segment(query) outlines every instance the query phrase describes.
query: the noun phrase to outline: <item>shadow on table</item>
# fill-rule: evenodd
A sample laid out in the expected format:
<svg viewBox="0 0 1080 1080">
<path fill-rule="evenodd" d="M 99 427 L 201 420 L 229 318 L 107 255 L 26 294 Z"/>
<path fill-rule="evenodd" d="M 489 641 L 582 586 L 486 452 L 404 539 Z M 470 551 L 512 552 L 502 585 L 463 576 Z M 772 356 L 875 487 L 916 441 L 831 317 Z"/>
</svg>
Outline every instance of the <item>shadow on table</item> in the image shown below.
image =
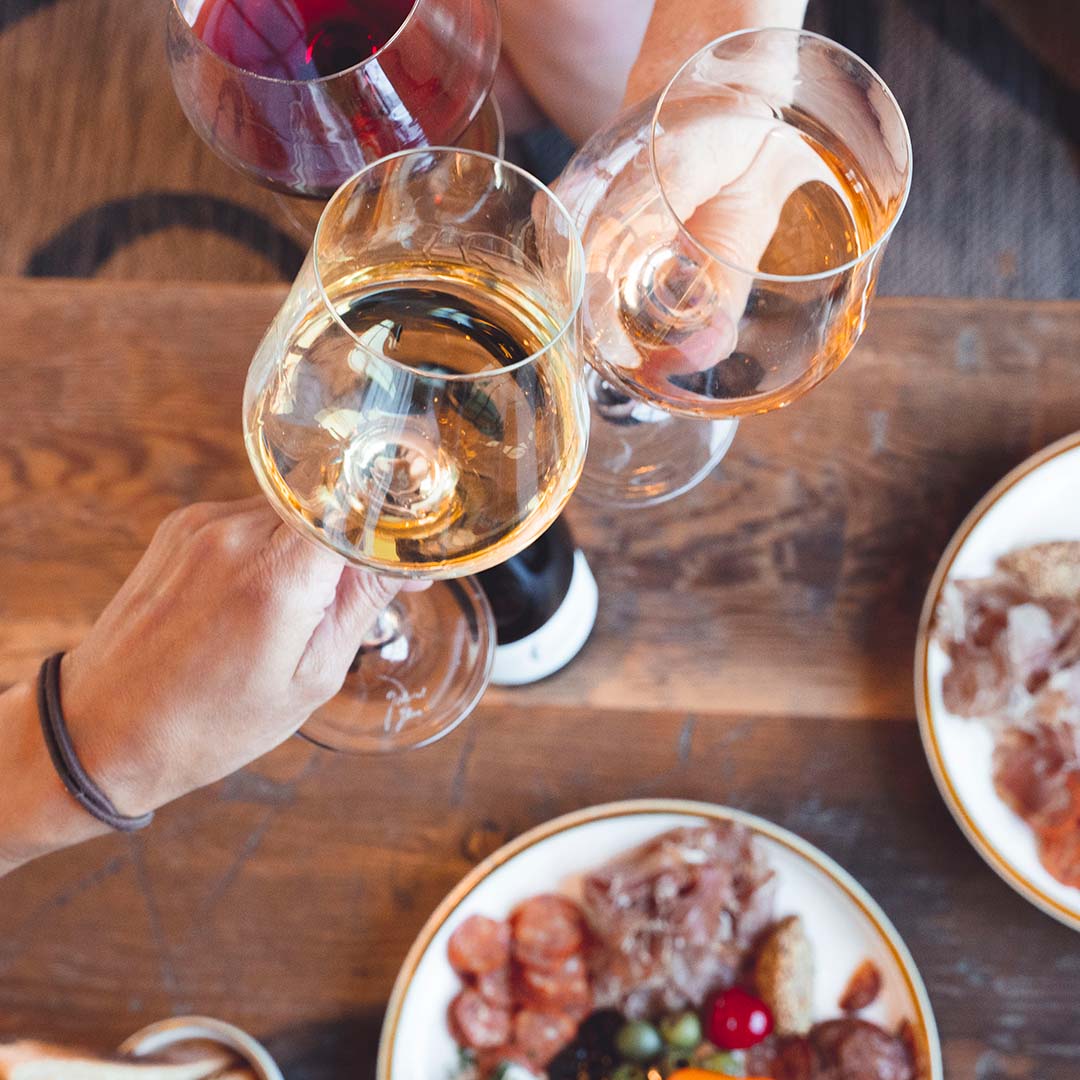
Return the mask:
<svg viewBox="0 0 1080 1080">
<path fill-rule="evenodd" d="M 313 1022 L 282 1030 L 266 1041 L 267 1048 L 279 1064 L 287 1080 L 338 1080 L 346 1075 L 357 1080 L 374 1080 L 380 1030 L 385 1012 L 380 1008 L 347 1013 L 334 1020 Z"/>
</svg>

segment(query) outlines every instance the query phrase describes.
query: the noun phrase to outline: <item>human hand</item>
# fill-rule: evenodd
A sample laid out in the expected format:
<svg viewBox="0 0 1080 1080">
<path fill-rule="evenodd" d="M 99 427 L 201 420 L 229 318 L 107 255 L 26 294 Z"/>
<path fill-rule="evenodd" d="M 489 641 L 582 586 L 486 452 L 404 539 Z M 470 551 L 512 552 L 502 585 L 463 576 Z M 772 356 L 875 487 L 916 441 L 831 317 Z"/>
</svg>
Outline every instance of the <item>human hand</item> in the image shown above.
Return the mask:
<svg viewBox="0 0 1080 1080">
<path fill-rule="evenodd" d="M 709 53 L 696 60 L 653 125 L 659 94 L 646 100 L 582 149 L 555 186 L 582 228 L 588 270 L 583 307 L 586 335 L 596 355 L 612 368 L 643 369 L 658 377 L 706 370 L 736 349 L 740 322 L 761 260 L 776 233 L 785 204 L 797 189 L 812 182 L 826 185 L 851 212 L 850 196 L 827 164 L 799 132 L 778 117 L 780 107 L 791 102 L 798 73 L 797 45 L 782 38 L 756 45 L 752 61 L 732 63 Z M 639 331 L 631 329 L 639 303 L 650 315 Z"/>
<path fill-rule="evenodd" d="M 62 704 L 73 744 L 85 768 L 123 814 L 137 815 L 230 774 L 291 736 L 315 709 L 339 690 L 363 636 L 402 584 L 347 565 L 340 557 L 308 541 L 284 524 L 261 496 L 240 502 L 195 504 L 174 512 L 162 523 L 141 560 L 80 645 L 64 658 L 61 675 Z"/>
<path fill-rule="evenodd" d="M 503 58 L 494 89 L 510 133 L 526 130 L 547 118 L 579 144 L 610 122 L 622 106 L 635 104 L 662 88 L 683 62 L 710 41 L 731 31 L 756 26 L 800 26 L 807 0 L 695 0 L 690 5 L 683 0 L 499 0 L 503 39 Z"/>
<path fill-rule="evenodd" d="M 614 117 L 622 102 L 629 72 L 639 52 L 653 8 L 653 0 L 499 0 L 503 40 L 503 60 L 496 78 L 495 91 L 510 133 L 529 129 L 547 118 L 578 143 L 584 140 Z"/>
</svg>

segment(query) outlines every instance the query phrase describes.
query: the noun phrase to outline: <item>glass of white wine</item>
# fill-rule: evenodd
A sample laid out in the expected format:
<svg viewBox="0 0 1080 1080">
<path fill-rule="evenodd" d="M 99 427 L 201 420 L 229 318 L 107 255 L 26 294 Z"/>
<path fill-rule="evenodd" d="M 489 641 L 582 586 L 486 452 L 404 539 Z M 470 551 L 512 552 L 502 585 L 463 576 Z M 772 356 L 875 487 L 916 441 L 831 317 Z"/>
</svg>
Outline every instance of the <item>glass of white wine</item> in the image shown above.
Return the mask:
<svg viewBox="0 0 1080 1080">
<path fill-rule="evenodd" d="M 581 230 L 586 260 L 582 340 L 588 362 L 592 420 L 590 451 L 579 492 L 588 500 L 607 505 L 643 505 L 672 499 L 706 478 L 730 446 L 740 417 L 784 407 L 824 379 L 846 358 L 864 329 L 884 250 L 905 205 L 911 180 L 911 145 L 903 114 L 884 81 L 856 55 L 824 37 L 798 29 L 745 30 L 720 38 L 689 59 L 661 93 L 618 117 L 579 150 L 556 186 Z"/>
<path fill-rule="evenodd" d="M 359 566 L 400 577 L 437 580 L 429 591 L 400 593 L 361 648 L 343 691 L 308 722 L 303 734 L 332 749 L 369 751 L 424 745 L 448 732 L 473 709 L 488 680 L 495 641 L 491 616 L 480 588 L 465 575 L 495 566 L 529 545 L 557 518 L 579 479 L 586 452 L 589 410 L 577 337 L 584 278 L 581 241 L 562 202 L 529 174 L 490 155 L 450 148 L 421 148 L 393 154 L 365 168 L 341 187 L 327 205 L 302 270 L 254 356 L 245 388 L 244 421 L 248 453 L 262 488 L 285 522 Z"/>
</svg>

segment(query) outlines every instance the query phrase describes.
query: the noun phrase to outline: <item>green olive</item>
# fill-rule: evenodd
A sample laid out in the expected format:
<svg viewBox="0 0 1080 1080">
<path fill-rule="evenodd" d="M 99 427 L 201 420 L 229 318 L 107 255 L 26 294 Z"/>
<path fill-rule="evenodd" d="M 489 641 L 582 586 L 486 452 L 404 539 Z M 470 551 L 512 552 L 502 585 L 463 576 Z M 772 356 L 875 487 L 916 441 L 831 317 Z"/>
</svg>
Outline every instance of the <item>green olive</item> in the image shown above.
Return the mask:
<svg viewBox="0 0 1080 1080">
<path fill-rule="evenodd" d="M 659 1023 L 659 1030 L 662 1037 L 669 1046 L 685 1050 L 691 1050 L 698 1046 L 702 1039 L 702 1030 L 700 1020 L 694 1012 L 687 1011 L 682 1013 L 667 1016 Z"/>
<path fill-rule="evenodd" d="M 611 1075 L 611 1080 L 647 1080 L 646 1074 L 638 1065 L 629 1063 L 622 1063 L 614 1069 Z"/>
<path fill-rule="evenodd" d="M 716 1052 L 703 1059 L 699 1064 L 701 1068 L 707 1071 L 716 1072 L 731 1077 L 743 1077 L 745 1073 L 744 1065 L 741 1055 L 729 1052 Z"/>
<path fill-rule="evenodd" d="M 615 1049 L 621 1057 L 629 1061 L 641 1063 L 647 1062 L 659 1055 L 663 1048 L 663 1042 L 656 1028 L 644 1021 L 629 1021 L 617 1031 L 614 1041 Z"/>
</svg>

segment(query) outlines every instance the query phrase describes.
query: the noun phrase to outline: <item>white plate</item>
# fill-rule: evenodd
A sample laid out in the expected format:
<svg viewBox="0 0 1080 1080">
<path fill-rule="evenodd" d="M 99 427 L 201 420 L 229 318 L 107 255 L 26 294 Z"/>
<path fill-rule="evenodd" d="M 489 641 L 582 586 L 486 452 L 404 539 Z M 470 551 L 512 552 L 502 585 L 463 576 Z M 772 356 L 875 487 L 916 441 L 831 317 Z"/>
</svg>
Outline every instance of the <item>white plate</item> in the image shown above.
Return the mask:
<svg viewBox="0 0 1080 1080">
<path fill-rule="evenodd" d="M 869 895 L 834 862 L 800 838 L 759 818 L 719 806 L 670 800 L 644 800 L 599 806 L 562 817 L 530 831 L 493 854 L 463 879 L 428 920 L 405 960 L 390 999 L 380 1045 L 377 1080 L 447 1080 L 459 1057 L 445 1020 L 448 1005 L 461 986 L 445 955 L 449 937 L 462 920 L 475 913 L 503 919 L 520 900 L 555 889 L 575 898 L 580 896 L 581 876 L 612 857 L 674 827 L 727 819 L 744 823 L 759 836 L 778 879 L 776 915 L 798 913 L 804 918 L 816 957 L 815 1010 L 820 1019 L 839 1015 L 837 1002 L 856 966 L 871 958 L 883 975 L 883 992 L 865 1016 L 892 1029 L 906 1017 L 921 1040 L 932 1080 L 943 1077 L 938 1036 L 927 994 L 913 962 L 899 936 Z"/>
<path fill-rule="evenodd" d="M 990 574 L 998 557 L 1019 547 L 1050 540 L 1080 539 L 1080 432 L 1052 445 L 1015 468 L 982 499 L 961 526 L 942 557 L 924 603 L 916 650 L 916 701 L 923 741 L 938 787 L 961 828 L 989 865 L 1011 886 L 1044 911 L 1075 929 L 1080 929 L 1080 891 L 1056 880 L 1039 863 L 1033 831 L 997 796 L 992 783 L 992 735 L 982 724 L 952 715 L 942 702 L 942 682 L 950 662 L 941 647 L 930 640 L 929 627 L 946 581 Z"/>
</svg>

